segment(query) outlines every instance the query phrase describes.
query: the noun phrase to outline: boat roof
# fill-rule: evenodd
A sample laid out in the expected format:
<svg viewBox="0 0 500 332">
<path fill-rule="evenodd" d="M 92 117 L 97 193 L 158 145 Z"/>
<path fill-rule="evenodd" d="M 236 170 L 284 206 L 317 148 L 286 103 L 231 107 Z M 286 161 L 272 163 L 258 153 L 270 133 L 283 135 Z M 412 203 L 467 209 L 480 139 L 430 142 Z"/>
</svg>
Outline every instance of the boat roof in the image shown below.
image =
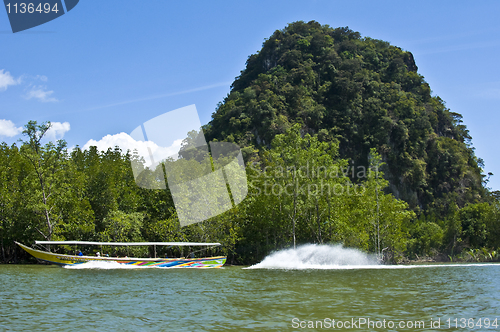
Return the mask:
<svg viewBox="0 0 500 332">
<path fill-rule="evenodd" d="M 57 245 L 90 245 L 113 246 L 148 246 L 152 245 L 167 246 L 220 246 L 220 243 L 209 243 L 187 242 L 102 242 L 80 241 L 35 241 L 36 244 Z"/>
</svg>

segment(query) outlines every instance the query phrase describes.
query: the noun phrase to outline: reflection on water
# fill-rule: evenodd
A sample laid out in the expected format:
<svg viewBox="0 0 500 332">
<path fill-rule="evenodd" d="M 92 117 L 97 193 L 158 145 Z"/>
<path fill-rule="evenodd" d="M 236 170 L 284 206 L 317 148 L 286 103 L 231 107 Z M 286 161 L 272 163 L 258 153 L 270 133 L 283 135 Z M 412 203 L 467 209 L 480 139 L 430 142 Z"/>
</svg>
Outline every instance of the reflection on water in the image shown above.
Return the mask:
<svg viewBox="0 0 500 332">
<path fill-rule="evenodd" d="M 39 265 L 0 265 L 0 330 L 13 331 L 113 331 L 220 331 L 224 330 L 239 331 L 255 329 L 259 330 L 292 331 L 292 319 L 309 320 L 365 318 L 376 320 L 422 320 L 456 318 L 500 318 L 500 265 L 446 266 L 412 269 L 298 270 L 244 269 L 237 267 L 201 270 L 197 269 L 153 269 L 115 270 L 85 269 L 75 270 Z"/>
</svg>

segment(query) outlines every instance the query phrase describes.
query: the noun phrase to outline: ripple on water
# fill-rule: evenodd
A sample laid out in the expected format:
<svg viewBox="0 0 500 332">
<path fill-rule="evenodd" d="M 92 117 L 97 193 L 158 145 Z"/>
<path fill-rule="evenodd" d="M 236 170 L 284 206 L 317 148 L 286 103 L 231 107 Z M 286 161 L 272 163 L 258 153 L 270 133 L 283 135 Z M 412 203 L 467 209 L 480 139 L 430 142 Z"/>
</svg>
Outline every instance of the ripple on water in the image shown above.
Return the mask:
<svg viewBox="0 0 500 332">
<path fill-rule="evenodd" d="M 202 270 L 167 270 L 149 269 L 127 270 L 71 270 L 39 265 L 29 266 L 0 265 L 0 330 L 13 331 L 108 331 L 112 330 L 129 331 L 215 331 L 228 330 L 235 331 L 253 329 L 282 331 L 291 330 L 291 320 L 295 317 L 304 320 L 321 320 L 325 318 L 349 319 L 359 317 L 399 320 L 410 319 L 426 319 L 460 315 L 466 317 L 492 317 L 500 311 L 500 265 L 477 266 L 441 266 L 437 268 L 339 270 L 290 270 L 244 269 L 237 267 Z"/>
</svg>

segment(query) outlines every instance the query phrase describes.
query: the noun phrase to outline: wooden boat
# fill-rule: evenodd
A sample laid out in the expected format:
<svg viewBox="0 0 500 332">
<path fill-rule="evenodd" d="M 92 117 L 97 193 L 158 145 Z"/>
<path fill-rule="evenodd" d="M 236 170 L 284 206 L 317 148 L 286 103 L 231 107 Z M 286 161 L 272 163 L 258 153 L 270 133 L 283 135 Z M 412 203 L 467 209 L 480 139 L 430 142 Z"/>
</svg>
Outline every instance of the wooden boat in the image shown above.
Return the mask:
<svg viewBox="0 0 500 332">
<path fill-rule="evenodd" d="M 219 268 L 224 265 L 227 257 L 223 256 L 200 258 L 145 258 L 123 257 L 114 257 L 92 256 L 60 254 L 34 249 L 17 242 L 14 242 L 38 260 L 61 266 L 81 264 L 87 262 L 94 262 L 98 261 L 105 262 L 115 262 L 126 265 L 146 267 L 179 268 Z M 111 242 L 66 241 L 34 241 L 38 245 L 86 245 L 109 246 L 155 246 L 155 257 L 156 255 L 156 246 L 220 246 L 220 243 L 171 242 L 135 242 L 131 243 Z"/>
</svg>

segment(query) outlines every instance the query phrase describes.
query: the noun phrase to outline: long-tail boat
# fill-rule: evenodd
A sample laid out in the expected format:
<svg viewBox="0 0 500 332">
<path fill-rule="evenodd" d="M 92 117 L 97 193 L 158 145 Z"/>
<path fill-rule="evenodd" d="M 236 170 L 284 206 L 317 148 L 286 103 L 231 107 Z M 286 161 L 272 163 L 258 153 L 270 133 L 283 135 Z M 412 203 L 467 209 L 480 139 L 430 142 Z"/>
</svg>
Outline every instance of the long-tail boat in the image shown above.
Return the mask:
<svg viewBox="0 0 500 332">
<path fill-rule="evenodd" d="M 188 258 L 183 257 L 179 258 L 156 258 L 156 246 L 194 246 L 208 246 L 206 247 L 220 246 L 220 243 L 173 242 L 100 242 L 78 241 L 34 241 L 38 245 L 90 245 L 101 246 L 101 253 L 103 246 L 120 246 L 124 247 L 133 246 L 154 246 L 155 258 L 117 257 L 108 257 L 99 253 L 95 256 L 82 255 L 81 253 L 72 255 L 55 253 L 31 248 L 20 243 L 14 242 L 19 246 L 40 261 L 61 266 L 70 265 L 83 264 L 82 263 L 99 261 L 104 262 L 115 262 L 128 265 L 146 267 L 179 268 L 219 268 L 224 265 L 227 257 L 223 256 L 196 258 L 192 257 Z"/>
</svg>

